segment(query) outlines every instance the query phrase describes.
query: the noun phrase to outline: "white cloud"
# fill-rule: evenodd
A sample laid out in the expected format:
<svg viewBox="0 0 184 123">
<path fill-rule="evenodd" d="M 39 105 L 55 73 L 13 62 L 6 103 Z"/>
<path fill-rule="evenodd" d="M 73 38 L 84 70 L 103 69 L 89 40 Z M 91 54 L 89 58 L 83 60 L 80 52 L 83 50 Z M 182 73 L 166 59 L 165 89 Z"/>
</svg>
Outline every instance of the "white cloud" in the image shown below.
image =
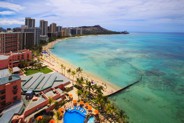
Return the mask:
<svg viewBox="0 0 184 123">
<path fill-rule="evenodd" d="M 17 12 L 23 9 L 23 7 L 17 4 L 6 2 L 0 2 L 0 8 L 6 8 Z"/>
<path fill-rule="evenodd" d="M 16 13 L 12 11 L 0 11 L 0 15 L 11 15 Z"/>
<path fill-rule="evenodd" d="M 24 24 L 24 21 L 21 19 L 17 20 L 19 19 L 0 19 L 0 25 L 5 25 L 3 26 L 8 25 L 18 25 L 16 24 L 20 25 Z"/>
<path fill-rule="evenodd" d="M 60 25 L 65 26 L 73 26 L 90 25 L 99 24 L 106 27 L 110 27 L 111 30 L 113 26 L 122 28 L 126 27 L 127 30 L 132 29 L 137 27 L 141 27 L 146 26 L 153 30 L 152 26 L 156 24 L 158 25 L 169 24 L 166 26 L 172 26 L 172 27 L 176 24 L 181 24 L 176 28 L 180 27 L 182 28 L 184 24 L 183 17 L 184 19 L 184 7 L 183 0 L 125 0 L 39 0 L 32 0 L 30 1 L 20 0 L 14 5 L 20 6 L 16 8 L 19 10 L 18 14 L 11 19 L 30 17 L 35 18 L 37 22 L 37 26 L 40 19 L 44 19 L 49 21 L 49 23 L 55 22 Z M 141 30 L 144 28 L 138 28 Z M 2 6 L 0 2 L 0 7 Z"/>
</svg>

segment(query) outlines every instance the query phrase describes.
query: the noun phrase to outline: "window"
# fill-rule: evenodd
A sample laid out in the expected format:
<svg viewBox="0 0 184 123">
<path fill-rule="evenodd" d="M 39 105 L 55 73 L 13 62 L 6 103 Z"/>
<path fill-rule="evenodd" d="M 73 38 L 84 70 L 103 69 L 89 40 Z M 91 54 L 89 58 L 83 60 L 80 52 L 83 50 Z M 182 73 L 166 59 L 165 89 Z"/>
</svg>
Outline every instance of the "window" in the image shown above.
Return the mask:
<svg viewBox="0 0 184 123">
<path fill-rule="evenodd" d="M 5 96 L 3 96 L 2 95 L 1 100 L 5 99 Z"/>
<path fill-rule="evenodd" d="M 5 105 L 5 101 L 4 101 L 0 103 L 2 104 L 1 105 L 5 106 L 3 105 Z"/>
<path fill-rule="evenodd" d="M 13 94 L 17 94 L 17 90 L 12 90 Z"/>
<path fill-rule="evenodd" d="M 14 96 L 13 99 L 16 100 L 17 100 L 17 96 Z"/>
<path fill-rule="evenodd" d="M 0 90 L 0 94 L 5 94 L 5 90 Z"/>
<path fill-rule="evenodd" d="M 17 89 L 17 85 L 16 85 L 12 87 L 14 88 L 12 89 Z"/>
</svg>

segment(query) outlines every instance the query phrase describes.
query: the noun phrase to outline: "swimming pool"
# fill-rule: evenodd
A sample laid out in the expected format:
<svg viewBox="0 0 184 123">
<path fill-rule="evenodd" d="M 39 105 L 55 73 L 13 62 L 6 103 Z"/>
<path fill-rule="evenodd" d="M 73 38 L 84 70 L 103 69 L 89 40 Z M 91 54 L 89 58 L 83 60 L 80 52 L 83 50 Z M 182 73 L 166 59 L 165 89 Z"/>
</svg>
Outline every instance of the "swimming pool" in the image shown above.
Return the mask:
<svg viewBox="0 0 184 123">
<path fill-rule="evenodd" d="M 65 112 L 64 117 L 64 123 L 84 123 L 85 117 L 85 115 L 86 111 L 82 108 L 73 108 L 75 109 L 68 110 Z"/>
<path fill-rule="evenodd" d="M 95 117 L 90 117 L 87 123 L 94 123 L 95 121 Z"/>
</svg>

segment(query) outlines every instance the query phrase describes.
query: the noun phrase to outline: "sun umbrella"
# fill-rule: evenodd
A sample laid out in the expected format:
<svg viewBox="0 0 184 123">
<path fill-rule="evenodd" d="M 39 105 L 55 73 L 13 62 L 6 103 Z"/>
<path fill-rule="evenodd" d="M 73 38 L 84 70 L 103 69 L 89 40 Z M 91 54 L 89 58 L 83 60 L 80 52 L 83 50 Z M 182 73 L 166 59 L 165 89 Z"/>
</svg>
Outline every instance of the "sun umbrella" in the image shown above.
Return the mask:
<svg viewBox="0 0 184 123">
<path fill-rule="evenodd" d="M 84 105 L 84 102 L 82 101 L 80 101 L 80 105 Z"/>
<path fill-rule="evenodd" d="M 55 121 L 56 120 L 52 119 L 48 122 L 51 123 L 55 123 Z"/>
<path fill-rule="evenodd" d="M 64 110 L 64 108 L 59 108 L 58 110 L 61 112 L 65 111 Z"/>
<path fill-rule="evenodd" d="M 38 121 L 42 120 L 43 118 L 43 116 L 39 116 L 35 119 Z"/>
<path fill-rule="evenodd" d="M 77 100 L 73 100 L 73 103 L 76 104 L 77 102 Z"/>
<path fill-rule="evenodd" d="M 98 110 L 94 110 L 94 114 L 96 115 L 100 112 Z"/>
<path fill-rule="evenodd" d="M 91 111 L 92 109 L 92 108 L 89 104 L 88 106 L 88 110 Z"/>
<path fill-rule="evenodd" d="M 89 104 L 90 103 L 85 103 L 85 107 L 87 108 Z"/>
</svg>

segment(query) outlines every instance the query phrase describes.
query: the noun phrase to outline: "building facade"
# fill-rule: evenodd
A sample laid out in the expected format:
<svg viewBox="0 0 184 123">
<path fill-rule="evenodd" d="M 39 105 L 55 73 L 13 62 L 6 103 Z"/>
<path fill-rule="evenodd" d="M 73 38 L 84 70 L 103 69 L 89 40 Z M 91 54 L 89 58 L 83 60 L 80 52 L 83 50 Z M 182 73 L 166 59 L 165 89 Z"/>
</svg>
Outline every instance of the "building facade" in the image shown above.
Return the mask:
<svg viewBox="0 0 184 123">
<path fill-rule="evenodd" d="M 29 18 L 31 17 L 26 17 L 25 20 L 25 25 L 29 27 L 27 28 L 34 28 L 35 26 L 35 19 Z"/>
<path fill-rule="evenodd" d="M 40 28 L 41 32 L 40 35 L 47 35 L 48 31 L 48 21 L 40 20 Z"/>
<path fill-rule="evenodd" d="M 19 32 L 2 32 L 4 33 L 0 33 L 0 53 L 7 53 L 11 51 L 15 52 L 19 50 L 20 48 L 20 43 L 19 45 L 20 41 L 21 33 Z"/>
<path fill-rule="evenodd" d="M 56 29 L 57 33 L 57 36 L 60 37 L 61 37 L 61 34 L 62 26 L 57 26 L 57 31 Z"/>
<path fill-rule="evenodd" d="M 50 23 L 50 33 L 56 33 L 57 26 L 56 23 L 52 23 L 51 25 Z"/>
<path fill-rule="evenodd" d="M 78 27 L 74 27 L 76 28 L 71 28 L 71 35 L 74 36 L 78 36 L 82 35 L 82 28 Z"/>
<path fill-rule="evenodd" d="M 12 104 L 18 100 L 21 100 L 21 80 L 19 76 L 20 75 L 10 75 L 12 76 L 0 78 L 0 111 L 1 111 L 7 107 L 8 105 Z"/>
<path fill-rule="evenodd" d="M 28 49 L 34 46 L 34 33 L 32 32 L 23 32 L 25 33 L 21 33 L 20 47 L 20 49 Z"/>
<path fill-rule="evenodd" d="M 36 27 L 34 28 L 22 28 L 22 33 L 33 33 L 34 37 L 34 39 L 30 42 L 26 42 L 30 44 L 32 44 L 28 46 L 31 47 L 36 46 L 40 44 L 40 32 L 41 32 L 40 28 Z M 28 39 L 29 41 L 31 40 L 29 39 Z"/>
<path fill-rule="evenodd" d="M 22 50 L 18 52 L 12 52 L 4 54 L 0 54 L 0 64 L 1 62 L 0 66 L 0 70 L 3 69 L 7 69 L 5 68 L 11 67 L 11 68 L 19 66 L 20 62 L 23 61 L 28 61 L 32 60 L 32 51 L 28 50 Z"/>
<path fill-rule="evenodd" d="M 62 38 L 63 37 L 67 37 L 71 36 L 71 29 L 69 28 L 62 28 L 61 33 Z"/>
</svg>

